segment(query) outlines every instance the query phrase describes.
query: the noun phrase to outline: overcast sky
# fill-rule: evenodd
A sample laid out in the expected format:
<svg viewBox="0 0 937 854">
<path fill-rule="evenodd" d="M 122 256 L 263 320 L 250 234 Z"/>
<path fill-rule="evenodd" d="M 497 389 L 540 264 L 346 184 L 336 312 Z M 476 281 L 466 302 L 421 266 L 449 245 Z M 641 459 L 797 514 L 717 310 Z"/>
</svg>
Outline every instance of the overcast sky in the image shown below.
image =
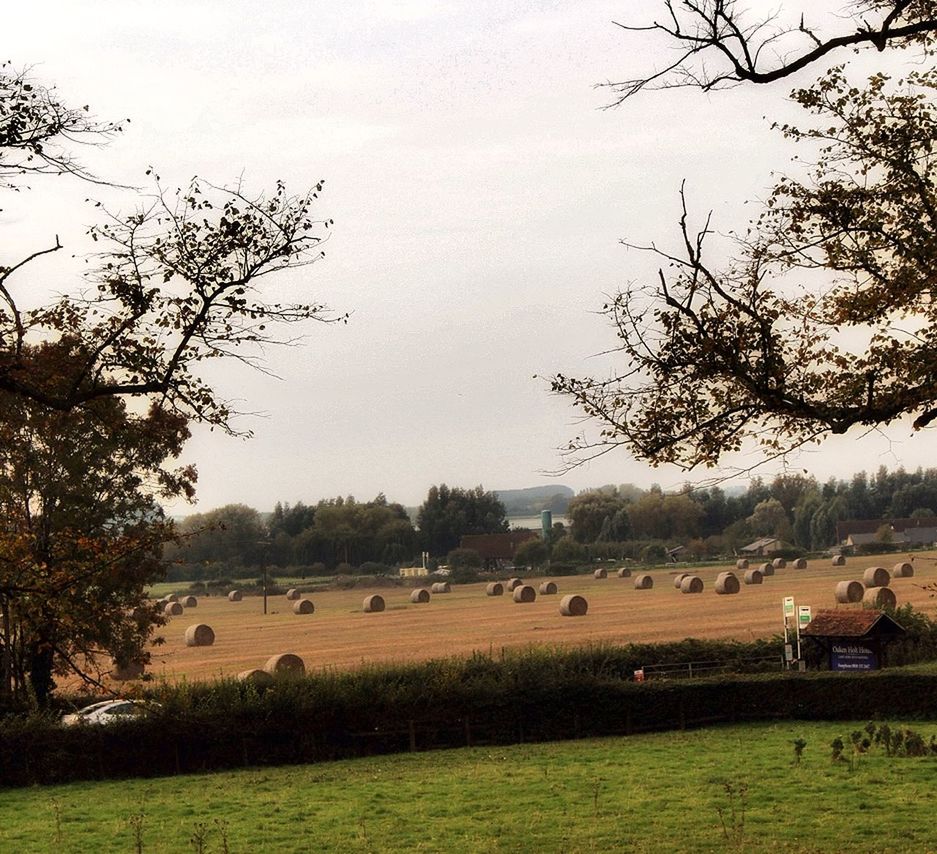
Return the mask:
<svg viewBox="0 0 937 854">
<path fill-rule="evenodd" d="M 269 350 L 266 363 L 278 381 L 231 363 L 210 375 L 221 394 L 265 415 L 241 422 L 256 434 L 249 442 L 197 429 L 185 457 L 199 465 L 199 511 L 234 501 L 269 510 L 277 500 L 310 502 L 342 493 L 368 500 L 380 491 L 406 504 L 419 504 L 432 483 L 506 489 L 560 481 L 576 489 L 610 482 L 676 487 L 689 477 L 673 469 L 652 470 L 620 451 L 554 480 L 545 474 L 563 465 L 556 448 L 584 429 L 565 400 L 552 397 L 541 374 L 605 374 L 614 340 L 598 311 L 606 293 L 654 272 L 653 259 L 619 245 L 620 240 L 675 242 L 681 179 L 700 218 L 711 208 L 718 230 L 741 229 L 753 211 L 746 201 L 764 196 L 774 170 L 787 168 L 792 151 L 770 128 L 771 119 L 798 115 L 785 98 L 793 83 L 710 94 L 684 90 L 644 95 L 609 111 L 610 93 L 593 84 L 635 75 L 669 58 L 659 43 L 613 26 L 613 20 L 646 23 L 661 11 L 657 0 L 574 2 L 312 2 L 213 0 L 147 3 L 126 1 L 19 4 L 5 12 L 4 56 L 103 119 L 131 118 L 127 131 L 104 151 L 88 151 L 83 159 L 110 180 L 140 185 L 150 164 L 173 186 L 197 174 L 219 184 L 243 177 L 258 192 L 282 177 L 297 193 L 325 178 L 319 213 L 336 221 L 325 261 L 272 282 L 279 297 L 320 300 L 352 317 L 348 326 L 311 326 L 301 347 Z M 4 237 L 35 248 L 55 234 L 78 256 L 88 250 L 82 230 L 95 214 L 83 201 L 90 188 L 55 178 L 2 201 Z M 822 477 L 847 477 L 861 468 L 930 465 L 934 442 L 903 424 L 884 434 L 840 439 L 790 462 Z M 53 259 L 32 284 L 66 290 L 77 282 L 75 259 Z M 713 473 L 690 473 L 697 483 Z"/>
</svg>

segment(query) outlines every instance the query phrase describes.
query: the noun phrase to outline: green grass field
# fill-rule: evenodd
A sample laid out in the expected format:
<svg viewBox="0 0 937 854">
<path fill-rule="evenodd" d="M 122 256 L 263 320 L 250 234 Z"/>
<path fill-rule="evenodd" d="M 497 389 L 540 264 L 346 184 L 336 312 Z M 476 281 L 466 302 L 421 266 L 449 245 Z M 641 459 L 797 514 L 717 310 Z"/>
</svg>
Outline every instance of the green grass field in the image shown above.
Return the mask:
<svg viewBox="0 0 937 854">
<path fill-rule="evenodd" d="M 233 773 L 10 790 L 0 794 L 0 851 L 9 852 L 267 852 L 319 851 L 364 852 L 715 852 L 925 852 L 937 850 L 933 819 L 937 758 L 888 758 L 877 750 L 850 763 L 831 763 L 829 743 L 864 724 L 797 722 L 711 728 L 699 731 L 501 748 L 478 748 L 373 758 L 320 765 L 248 770 Z M 806 739 L 802 763 L 794 765 L 794 739 Z M 937 722 L 911 725 L 927 738 L 937 732 Z"/>
</svg>

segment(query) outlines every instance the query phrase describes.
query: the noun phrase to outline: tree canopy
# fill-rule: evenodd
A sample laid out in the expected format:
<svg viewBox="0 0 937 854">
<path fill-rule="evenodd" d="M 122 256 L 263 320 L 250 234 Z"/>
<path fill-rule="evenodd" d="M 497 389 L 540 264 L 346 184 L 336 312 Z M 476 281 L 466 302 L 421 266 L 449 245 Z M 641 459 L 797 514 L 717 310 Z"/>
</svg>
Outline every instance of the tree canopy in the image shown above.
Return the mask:
<svg viewBox="0 0 937 854">
<path fill-rule="evenodd" d="M 655 280 L 635 283 L 614 296 L 603 308 L 617 335 L 621 368 L 608 378 L 554 376 L 552 385 L 599 425 L 599 437 L 573 441 L 568 449 L 574 462 L 619 446 L 654 464 L 672 463 L 685 468 L 715 465 L 723 455 L 753 441 L 770 457 L 858 426 L 868 428 L 911 416 L 916 430 L 937 419 L 937 317 L 932 293 L 937 262 L 937 160 L 934 152 L 937 74 L 931 66 L 937 20 L 932 2 L 851 2 L 848 8 L 858 23 L 853 33 L 823 37 L 804 21 L 786 28 L 774 19 L 759 20 L 721 0 L 692 1 L 665 5 L 669 22 L 634 28 L 665 33 L 683 52 L 676 64 L 618 88 L 623 99 L 645 88 L 691 85 L 705 89 L 746 81 L 762 83 L 778 79 L 843 47 L 868 45 L 880 50 L 906 47 L 918 52 L 923 65 L 899 80 L 879 71 L 863 82 L 852 80 L 847 65 L 835 66 L 791 96 L 810 116 L 806 125 L 774 125 L 785 138 L 807 149 L 803 160 L 814 163 L 800 175 L 780 177 L 746 234 L 736 237 L 734 257 L 728 264 L 712 264 L 706 250 L 715 230 L 709 220 L 694 230 L 685 200 L 679 226 L 679 249 L 668 251 L 655 242 L 640 246 L 663 260 Z M 781 53 L 779 45 L 795 35 L 808 45 L 803 53 Z M 773 55 L 778 60 L 770 72 L 757 69 Z M 720 71 L 704 57 L 720 57 L 727 70 Z"/>
<path fill-rule="evenodd" d="M 420 538 L 424 548 L 434 555 L 444 555 L 459 546 L 462 535 L 469 534 L 500 533 L 507 532 L 509 527 L 504 506 L 494 493 L 487 491 L 480 485 L 473 489 L 451 488 L 444 484 L 430 488 L 426 499 L 419 509 L 417 520 Z"/>
<path fill-rule="evenodd" d="M 322 185 L 294 196 L 280 181 L 268 192 L 254 193 L 239 185 L 221 188 L 198 178 L 171 190 L 150 170 L 154 189 L 148 195 L 122 187 L 132 200 L 131 213 L 110 212 L 98 204 L 99 221 L 87 232 L 99 248 L 75 288 L 63 282 L 45 302 L 34 293 L 21 293 L 24 270 L 63 248 L 57 236 L 42 249 L 0 249 L 0 681 L 0 706 L 32 694 L 41 704 L 52 690 L 54 674 L 70 672 L 97 684 L 112 663 L 146 662 L 146 643 L 163 619 L 146 601 L 146 586 L 163 575 L 162 545 L 174 535 L 157 502 L 164 498 L 193 497 L 195 467 L 172 468 L 195 420 L 235 433 L 231 408 L 198 373 L 204 361 L 222 358 L 260 367 L 264 344 L 290 341 L 277 326 L 311 320 L 338 320 L 319 303 L 271 303 L 260 288 L 267 275 L 318 261 L 331 222 L 312 213 Z M 71 108 L 51 89 L 4 64 L 0 66 L 0 188 L 20 190 L 48 175 L 68 175 L 90 183 L 107 183 L 84 168 L 73 152 L 83 143 L 102 144 L 124 126 L 95 120 L 87 107 Z"/>
</svg>

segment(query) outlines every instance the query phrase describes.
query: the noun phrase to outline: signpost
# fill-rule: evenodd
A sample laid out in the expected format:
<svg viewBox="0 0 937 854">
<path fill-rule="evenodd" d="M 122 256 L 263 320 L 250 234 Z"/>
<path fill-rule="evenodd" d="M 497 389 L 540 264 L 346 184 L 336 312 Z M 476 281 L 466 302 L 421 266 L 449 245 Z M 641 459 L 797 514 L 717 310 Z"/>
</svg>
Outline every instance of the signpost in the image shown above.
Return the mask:
<svg viewBox="0 0 937 854">
<path fill-rule="evenodd" d="M 803 663 L 801 659 L 801 639 L 800 635 L 801 629 L 807 626 L 813 617 L 810 605 L 796 607 L 794 597 L 784 597 L 783 605 L 785 663 L 789 669 L 793 660 L 798 660 L 801 669 L 803 669 Z M 796 659 L 794 659 L 793 647 L 791 636 L 792 630 L 796 636 Z"/>
<path fill-rule="evenodd" d="M 811 606 L 802 606 L 797 607 L 797 657 L 800 669 L 804 670 L 804 664 L 802 660 L 801 649 L 801 630 L 808 625 L 811 619 Z"/>
<path fill-rule="evenodd" d="M 793 618 L 795 613 L 795 605 L 793 597 L 785 597 L 783 600 L 783 619 L 784 631 L 785 653 L 785 663 L 789 669 L 793 658 L 793 651 L 789 635 L 790 622 Z"/>
</svg>

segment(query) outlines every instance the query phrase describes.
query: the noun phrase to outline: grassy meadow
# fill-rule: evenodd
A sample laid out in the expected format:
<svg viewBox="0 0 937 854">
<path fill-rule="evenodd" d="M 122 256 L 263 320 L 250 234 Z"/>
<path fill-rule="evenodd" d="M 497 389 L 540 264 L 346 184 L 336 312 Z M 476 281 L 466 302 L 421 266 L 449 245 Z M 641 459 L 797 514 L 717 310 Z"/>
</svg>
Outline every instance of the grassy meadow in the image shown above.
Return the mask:
<svg viewBox="0 0 937 854">
<path fill-rule="evenodd" d="M 179 777 L 7 790 L 0 799 L 0 850 L 28 854 L 83 852 L 290 852 L 297 851 L 388 852 L 715 852 L 933 852 L 933 794 L 937 757 L 889 758 L 878 748 L 852 762 L 831 762 L 830 742 L 865 724 L 784 722 L 608 739 L 420 753 L 320 764 Z M 927 738 L 937 732 L 937 721 L 910 725 Z M 794 740 L 806 741 L 801 763 L 794 763 Z"/>
</svg>

